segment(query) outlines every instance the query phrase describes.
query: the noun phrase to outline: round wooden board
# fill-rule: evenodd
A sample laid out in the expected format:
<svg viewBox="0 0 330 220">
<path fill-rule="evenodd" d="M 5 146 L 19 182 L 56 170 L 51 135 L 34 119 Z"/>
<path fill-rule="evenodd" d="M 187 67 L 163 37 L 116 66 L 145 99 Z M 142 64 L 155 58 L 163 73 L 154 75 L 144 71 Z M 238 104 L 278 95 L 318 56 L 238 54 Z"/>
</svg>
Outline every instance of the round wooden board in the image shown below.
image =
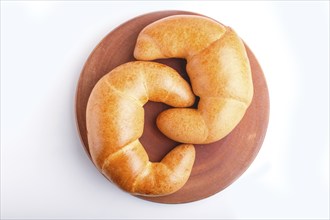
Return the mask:
<svg viewBox="0 0 330 220">
<path fill-rule="evenodd" d="M 259 151 L 267 129 L 269 114 L 269 99 L 267 85 L 261 68 L 251 50 L 246 46 L 247 51 L 251 66 L 253 76 L 254 90 L 254 98 L 244 117 L 237 127 L 227 136 L 221 140 L 211 144 L 199 145 L 195 145 L 196 151 L 196 158 L 191 175 L 187 183 L 180 190 L 173 194 L 161 197 L 139 197 L 150 201 L 162 203 L 183 203 L 195 201 L 208 197 L 224 189 L 232 183 L 247 169 L 254 159 Z M 186 14 L 196 14 L 191 12 L 179 11 L 161 11 L 147 14 L 137 17 L 119 26 L 106 36 L 96 47 L 87 60 L 83 69 L 78 83 L 76 97 L 76 110 L 77 124 L 84 147 L 90 158 L 87 138 L 86 125 L 86 107 L 88 99 L 93 87 L 100 78 L 116 67 L 126 62 L 135 60 L 133 56 L 133 52 L 137 37 L 140 31 L 147 25 L 157 20 L 171 15 Z M 140 140 L 144 146 L 152 162 L 160 161 L 169 151 L 175 147 L 178 143 L 165 137 L 157 128 L 155 122 L 157 115 L 164 110 L 171 107 L 161 103 L 149 102 L 145 105 L 145 123 L 143 135 Z M 186 62 L 181 59 L 156 60 L 168 65 L 175 69 L 189 82 L 185 69 Z"/>
</svg>

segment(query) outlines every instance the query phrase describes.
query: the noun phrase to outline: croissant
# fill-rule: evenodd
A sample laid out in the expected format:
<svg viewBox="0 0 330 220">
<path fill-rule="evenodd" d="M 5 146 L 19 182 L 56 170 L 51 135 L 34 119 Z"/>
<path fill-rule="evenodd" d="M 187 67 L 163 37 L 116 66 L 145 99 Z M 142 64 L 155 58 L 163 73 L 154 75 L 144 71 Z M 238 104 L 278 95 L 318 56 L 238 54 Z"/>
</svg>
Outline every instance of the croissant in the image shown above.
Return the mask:
<svg viewBox="0 0 330 220">
<path fill-rule="evenodd" d="M 134 57 L 139 60 L 150 60 L 175 57 L 176 58 L 185 58 L 187 61 L 186 71 L 191 81 L 193 92 L 200 98 L 197 109 L 185 108 L 173 108 L 165 111 L 160 114 L 157 119 L 157 126 L 168 137 L 179 142 L 186 143 L 201 144 L 214 142 L 224 137 L 235 128 L 242 118 L 251 102 L 253 95 L 253 86 L 250 66 L 243 42 L 233 30 L 229 27 L 224 26 L 208 18 L 194 15 L 177 15 L 164 18 L 153 23 L 145 27 L 138 36 L 134 52 Z"/>
<path fill-rule="evenodd" d="M 109 179 L 116 184 L 122 189 L 132 194 L 147 196 L 160 196 L 170 194 L 181 188 L 189 178 L 195 158 L 195 150 L 193 145 L 185 144 L 178 145 L 163 158 L 161 162 L 157 163 L 150 162 L 147 154 L 139 139 L 143 133 L 144 123 L 144 112 L 143 105 L 149 100 L 158 102 L 162 102 L 175 107 L 180 107 L 191 106 L 194 102 L 195 97 L 192 92 L 189 85 L 175 70 L 162 64 L 151 62 L 136 61 L 127 63 L 119 66 L 101 78 L 94 87 L 89 98 L 87 106 L 86 114 L 88 138 L 89 147 L 92 159 L 97 168 Z"/>
</svg>

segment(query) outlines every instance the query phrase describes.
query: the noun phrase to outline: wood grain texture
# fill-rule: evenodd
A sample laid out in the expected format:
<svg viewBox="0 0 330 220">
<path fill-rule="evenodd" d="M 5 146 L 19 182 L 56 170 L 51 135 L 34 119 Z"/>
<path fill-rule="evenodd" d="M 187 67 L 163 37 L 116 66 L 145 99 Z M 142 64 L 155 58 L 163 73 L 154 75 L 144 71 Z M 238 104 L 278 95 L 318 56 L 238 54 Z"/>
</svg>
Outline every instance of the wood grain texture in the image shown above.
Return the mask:
<svg viewBox="0 0 330 220">
<path fill-rule="evenodd" d="M 192 173 L 187 183 L 180 190 L 173 194 L 161 197 L 139 197 L 154 202 L 165 203 L 183 203 L 195 201 L 206 198 L 219 192 L 234 182 L 250 165 L 258 154 L 265 136 L 268 124 L 269 112 L 269 98 L 267 85 L 261 68 L 256 58 L 250 49 L 245 45 L 251 66 L 254 86 L 254 96 L 251 104 L 242 120 L 234 130 L 227 136 L 221 140 L 211 144 L 195 145 L 196 149 L 196 160 L 193 167 Z M 133 19 L 121 25 L 109 33 L 95 48 L 87 60 L 82 71 L 78 82 L 76 94 L 76 117 L 78 130 L 85 150 L 90 157 L 89 153 L 86 129 L 86 107 L 89 96 L 96 82 L 104 75 L 116 67 L 124 63 L 135 60 L 133 54 L 135 43 L 139 32 L 147 25 L 157 20 L 171 15 L 184 14 L 196 14 L 191 12 L 179 11 L 161 11 L 143 15 Z M 140 140 L 144 146 L 149 156 L 151 161 L 160 161 L 169 151 L 175 147 L 178 143 L 165 137 L 158 129 L 155 122 L 158 114 L 164 110 L 170 107 L 162 103 L 149 102 L 144 106 L 145 112 L 145 119 L 144 132 Z M 156 60 L 168 65 L 176 69 L 189 83 L 189 79 L 185 70 L 186 62 L 181 59 Z"/>
</svg>

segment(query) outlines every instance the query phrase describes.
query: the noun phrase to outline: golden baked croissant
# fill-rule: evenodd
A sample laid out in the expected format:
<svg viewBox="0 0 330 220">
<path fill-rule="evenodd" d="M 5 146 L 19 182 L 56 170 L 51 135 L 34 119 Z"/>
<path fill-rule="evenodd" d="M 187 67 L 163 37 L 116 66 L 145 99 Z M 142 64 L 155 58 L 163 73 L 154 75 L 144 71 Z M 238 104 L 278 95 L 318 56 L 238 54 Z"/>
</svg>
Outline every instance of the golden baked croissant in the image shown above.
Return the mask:
<svg viewBox="0 0 330 220">
<path fill-rule="evenodd" d="M 181 188 L 189 178 L 195 157 L 195 150 L 192 145 L 184 144 L 179 145 L 167 154 L 160 163 L 150 163 L 147 153 L 139 140 L 143 132 L 144 124 L 144 112 L 143 105 L 149 100 L 158 102 L 162 102 L 175 107 L 180 107 L 191 106 L 194 102 L 195 97 L 192 92 L 189 85 L 175 70 L 162 64 L 151 62 L 136 61 L 127 63 L 119 66 L 101 78 L 94 87 L 88 101 L 86 113 L 87 127 L 89 148 L 93 161 L 98 169 L 108 178 L 124 190 L 133 194 L 148 196 L 159 196 L 169 194 L 174 192 Z"/>
<path fill-rule="evenodd" d="M 200 97 L 198 105 L 198 109 L 184 108 L 175 108 L 164 111 L 157 117 L 157 125 L 162 132 L 170 138 L 179 142 L 197 144 L 214 142 L 226 136 L 240 122 L 252 100 L 253 94 L 253 86 L 250 66 L 243 42 L 231 28 L 222 25 L 208 18 L 194 15 L 177 15 L 161 19 L 149 25 L 142 30 L 138 37 L 134 52 L 135 58 L 139 60 L 149 60 L 174 57 L 179 58 L 184 58 L 188 61 L 186 69 L 191 81 L 193 92 Z"/>
</svg>

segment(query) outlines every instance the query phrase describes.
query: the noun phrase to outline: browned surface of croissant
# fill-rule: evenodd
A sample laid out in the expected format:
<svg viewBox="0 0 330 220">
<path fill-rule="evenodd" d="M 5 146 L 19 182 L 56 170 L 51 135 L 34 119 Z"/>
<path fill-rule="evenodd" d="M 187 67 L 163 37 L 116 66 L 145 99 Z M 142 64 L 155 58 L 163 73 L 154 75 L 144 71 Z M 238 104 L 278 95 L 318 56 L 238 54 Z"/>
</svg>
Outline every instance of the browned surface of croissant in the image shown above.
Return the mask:
<svg viewBox="0 0 330 220">
<path fill-rule="evenodd" d="M 152 62 L 137 61 L 124 64 L 116 68 L 100 79 L 93 89 L 88 102 L 86 115 L 89 147 L 93 161 L 99 170 L 108 178 L 124 190 L 133 194 L 148 196 L 157 196 L 166 195 L 174 192 L 181 188 L 189 178 L 195 157 L 195 150 L 192 145 L 184 144 L 179 145 L 167 154 L 160 163 L 150 163 L 147 153 L 139 140 L 143 132 L 144 124 L 144 112 L 143 105 L 149 100 L 158 102 L 162 102 L 175 107 L 182 107 L 191 106 L 194 102 L 194 96 L 188 83 L 173 69 L 164 65 Z"/>
<path fill-rule="evenodd" d="M 178 108 L 169 109 L 161 113 L 157 119 L 157 124 L 160 130 L 168 137 L 179 142 L 198 144 L 214 142 L 222 138 L 235 128 L 244 115 L 252 100 L 253 94 L 253 86 L 250 66 L 243 42 L 233 30 L 205 17 L 190 15 L 176 15 L 159 20 L 149 25 L 142 30 L 138 37 L 134 53 L 135 58 L 139 60 L 149 60 L 174 57 L 179 58 L 184 58 L 188 61 L 186 69 L 191 81 L 193 92 L 200 97 L 198 109 Z"/>
</svg>

